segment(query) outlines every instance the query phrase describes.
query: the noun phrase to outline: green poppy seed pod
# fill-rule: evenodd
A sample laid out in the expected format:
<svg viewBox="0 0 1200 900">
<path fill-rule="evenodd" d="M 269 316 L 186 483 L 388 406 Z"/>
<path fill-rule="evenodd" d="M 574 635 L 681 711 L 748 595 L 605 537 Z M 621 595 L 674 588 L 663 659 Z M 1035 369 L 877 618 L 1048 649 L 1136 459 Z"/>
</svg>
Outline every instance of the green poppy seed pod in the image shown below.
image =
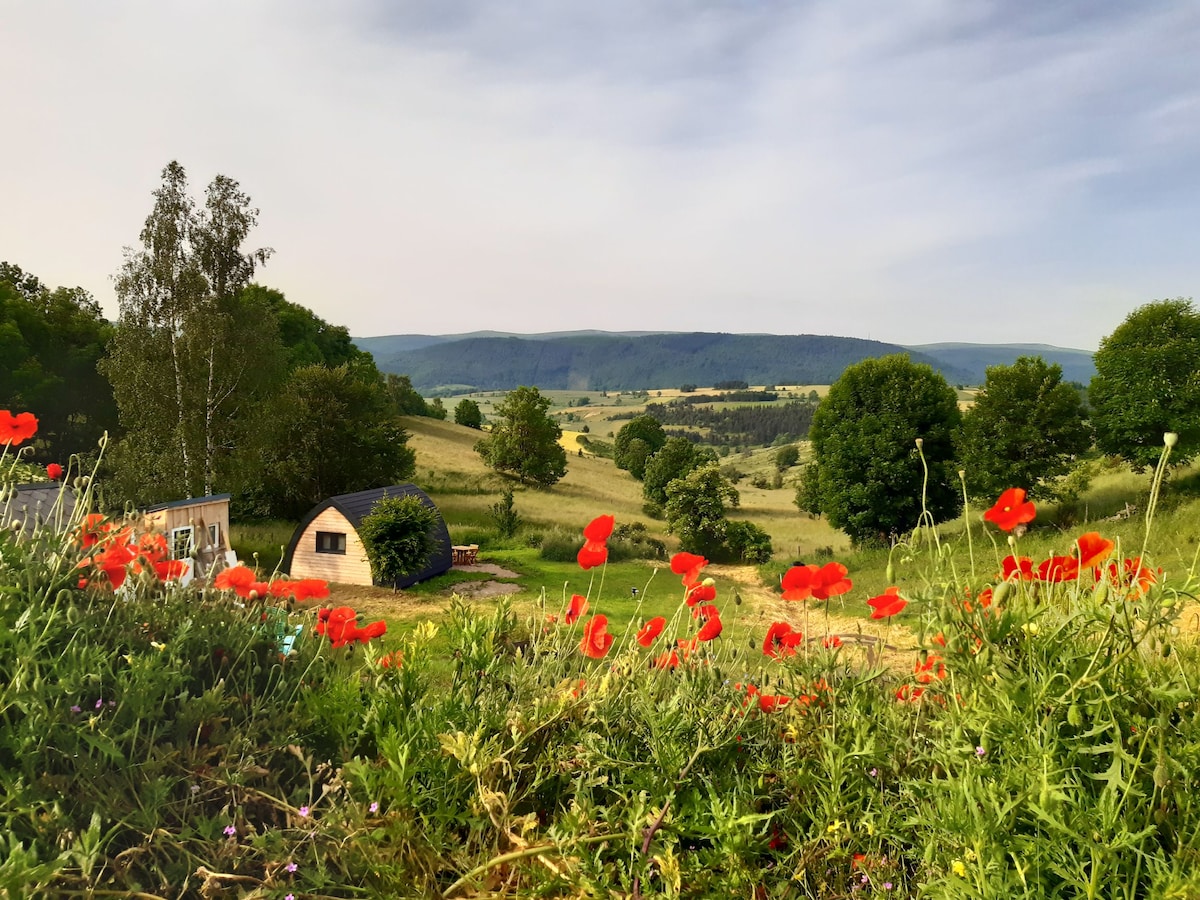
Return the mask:
<svg viewBox="0 0 1200 900">
<path fill-rule="evenodd" d="M 1164 435 L 1164 443 L 1167 448 L 1171 448 L 1175 447 L 1178 441 L 1178 434 L 1174 432 L 1166 432 Z"/>
<path fill-rule="evenodd" d="M 891 560 L 889 558 L 885 571 L 885 577 L 889 584 L 894 584 L 895 580 L 894 566 Z"/>
<path fill-rule="evenodd" d="M 1012 584 L 1007 581 L 1003 581 L 994 588 L 992 596 L 995 603 L 1000 605 L 1012 590 Z"/>
<path fill-rule="evenodd" d="M 1153 771 L 1153 781 L 1156 787 L 1161 790 L 1166 788 L 1170 781 L 1167 767 L 1163 759 L 1160 758 Z"/>
<path fill-rule="evenodd" d="M 1109 587 L 1107 581 L 1102 581 L 1097 584 L 1094 594 L 1095 599 L 1097 603 L 1104 603 L 1107 599 L 1109 591 Z"/>
</svg>

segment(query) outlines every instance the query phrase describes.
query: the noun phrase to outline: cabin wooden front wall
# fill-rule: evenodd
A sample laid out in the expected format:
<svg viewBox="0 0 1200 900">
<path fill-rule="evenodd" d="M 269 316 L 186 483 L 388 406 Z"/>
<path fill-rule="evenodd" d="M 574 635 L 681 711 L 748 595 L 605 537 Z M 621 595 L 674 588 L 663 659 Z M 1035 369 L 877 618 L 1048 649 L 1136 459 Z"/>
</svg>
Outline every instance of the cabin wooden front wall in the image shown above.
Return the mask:
<svg viewBox="0 0 1200 900">
<path fill-rule="evenodd" d="M 146 511 L 143 516 L 143 529 L 162 533 L 167 539 L 172 558 L 192 558 L 195 562 L 194 575 L 202 579 L 224 567 L 226 552 L 230 549 L 229 536 L 229 499 L 223 497 L 193 503 L 181 502 Z"/>
<path fill-rule="evenodd" d="M 332 506 L 322 511 L 308 524 L 297 543 L 291 562 L 290 573 L 292 578 L 318 578 L 337 583 L 361 585 L 372 585 L 373 581 L 366 549 L 356 531 L 342 514 Z M 345 534 L 345 553 L 317 552 L 317 533 Z"/>
</svg>

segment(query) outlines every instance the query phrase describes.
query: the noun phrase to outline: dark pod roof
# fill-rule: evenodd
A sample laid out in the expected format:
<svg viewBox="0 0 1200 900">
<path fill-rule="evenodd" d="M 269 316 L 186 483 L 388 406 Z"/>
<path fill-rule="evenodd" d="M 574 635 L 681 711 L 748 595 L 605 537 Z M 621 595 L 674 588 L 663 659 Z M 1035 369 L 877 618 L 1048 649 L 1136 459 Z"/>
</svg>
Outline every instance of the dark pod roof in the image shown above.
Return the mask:
<svg viewBox="0 0 1200 900">
<path fill-rule="evenodd" d="M 21 522 L 23 532 L 28 533 L 32 531 L 37 523 L 53 520 L 57 528 L 69 521 L 74 510 L 76 501 L 75 492 L 56 482 L 18 484 L 14 486 L 14 495 L 8 510 L 12 520 Z M 60 509 L 54 510 L 61 494 L 62 503 Z"/>
<path fill-rule="evenodd" d="M 438 513 L 433 529 L 438 545 L 425 568 L 417 573 L 397 580 L 394 584 L 382 585 L 402 589 L 448 571 L 452 565 L 452 553 L 450 537 L 445 521 L 431 498 L 414 484 L 399 484 L 331 497 L 314 507 L 298 525 L 284 555 L 281 568 L 290 572 L 293 555 L 302 537 L 314 519 L 322 512 L 331 507 L 341 513 L 356 530 L 365 516 L 369 514 L 380 499 L 387 497 L 415 496 L 426 506 Z"/>
</svg>

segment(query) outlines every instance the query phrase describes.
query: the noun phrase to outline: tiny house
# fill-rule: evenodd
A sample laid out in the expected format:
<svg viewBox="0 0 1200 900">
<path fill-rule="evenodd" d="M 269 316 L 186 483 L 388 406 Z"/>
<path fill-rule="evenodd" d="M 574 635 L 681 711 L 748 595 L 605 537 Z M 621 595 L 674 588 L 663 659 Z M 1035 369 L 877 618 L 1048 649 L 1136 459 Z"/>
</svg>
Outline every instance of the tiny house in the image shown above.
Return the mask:
<svg viewBox="0 0 1200 900">
<path fill-rule="evenodd" d="M 225 567 L 226 555 L 230 548 L 228 536 L 230 493 L 168 502 L 146 507 L 142 512 L 142 526 L 144 530 L 160 532 L 167 536 L 172 559 L 194 559 L 194 576 L 204 579 Z"/>
<path fill-rule="evenodd" d="M 366 549 L 356 529 L 382 497 L 416 496 L 425 506 L 437 511 L 437 507 L 429 497 L 414 484 L 400 484 L 331 497 L 314 507 L 299 524 L 284 555 L 282 567 L 293 578 L 317 578 L 342 584 L 375 585 Z M 426 567 L 419 572 L 383 586 L 401 589 L 446 572 L 452 567 L 452 551 L 448 529 L 439 512 L 433 529 L 438 546 Z"/>
</svg>

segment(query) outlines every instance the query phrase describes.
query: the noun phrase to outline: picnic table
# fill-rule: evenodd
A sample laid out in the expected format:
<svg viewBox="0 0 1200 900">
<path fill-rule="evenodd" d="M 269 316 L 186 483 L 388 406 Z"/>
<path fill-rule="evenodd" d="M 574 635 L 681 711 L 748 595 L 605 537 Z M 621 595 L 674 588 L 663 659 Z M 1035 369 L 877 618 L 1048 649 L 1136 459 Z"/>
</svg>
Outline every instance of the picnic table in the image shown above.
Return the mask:
<svg viewBox="0 0 1200 900">
<path fill-rule="evenodd" d="M 456 545 L 452 546 L 452 565 L 473 565 L 477 563 L 477 557 L 479 548 L 477 544 L 469 545 Z"/>
</svg>

